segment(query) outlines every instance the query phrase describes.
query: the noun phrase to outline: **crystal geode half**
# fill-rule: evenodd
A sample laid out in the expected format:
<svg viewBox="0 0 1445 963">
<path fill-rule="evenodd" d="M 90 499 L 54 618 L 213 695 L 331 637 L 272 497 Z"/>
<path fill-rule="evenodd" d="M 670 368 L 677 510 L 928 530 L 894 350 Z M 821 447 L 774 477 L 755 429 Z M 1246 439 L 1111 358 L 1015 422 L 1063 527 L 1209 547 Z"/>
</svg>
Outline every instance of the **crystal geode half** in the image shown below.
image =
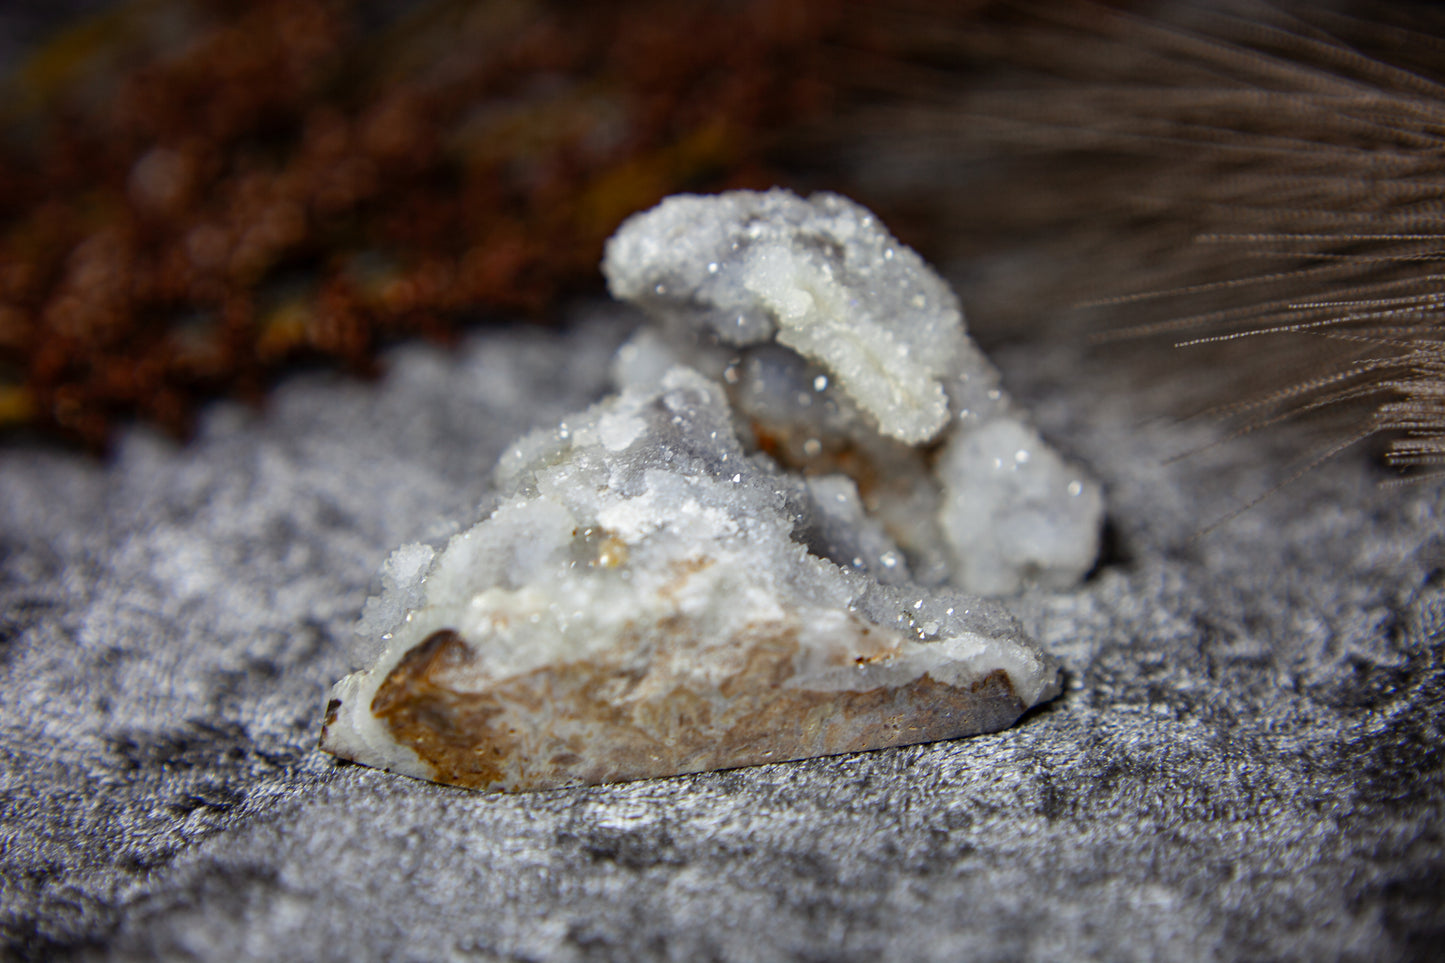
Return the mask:
<svg viewBox="0 0 1445 963">
<path fill-rule="evenodd" d="M 1102 503 L 1096 484 L 1049 449 L 1000 389 L 996 373 L 966 337 L 956 301 L 941 280 L 862 208 L 838 196 L 773 192 L 673 198 L 625 223 L 610 243 L 604 265 L 614 295 L 640 305 L 655 321 L 620 351 L 614 366 L 617 393 L 556 427 L 521 438 L 496 469 L 499 507 L 438 551 L 416 544 L 394 552 L 363 621 L 376 661 L 335 685 L 322 734 L 322 748 L 341 757 L 426 779 L 481 789 L 522 790 L 670 775 L 958 737 L 1008 727 L 1027 708 L 1058 694 L 1058 667 L 1031 642 L 1002 603 L 981 597 L 1035 582 L 1058 587 L 1079 578 L 1095 554 Z"/>
</svg>

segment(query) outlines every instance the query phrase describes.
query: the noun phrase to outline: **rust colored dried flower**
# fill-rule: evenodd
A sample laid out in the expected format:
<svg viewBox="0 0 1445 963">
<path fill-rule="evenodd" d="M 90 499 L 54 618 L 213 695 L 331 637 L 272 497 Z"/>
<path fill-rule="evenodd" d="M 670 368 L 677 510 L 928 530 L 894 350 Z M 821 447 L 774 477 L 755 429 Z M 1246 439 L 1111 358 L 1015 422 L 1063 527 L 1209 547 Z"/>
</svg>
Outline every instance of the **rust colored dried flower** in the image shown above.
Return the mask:
<svg viewBox="0 0 1445 963">
<path fill-rule="evenodd" d="M 369 372 L 379 345 L 406 336 L 449 337 L 463 321 L 490 313 L 538 315 L 565 292 L 592 283 L 603 240 L 625 215 L 679 189 L 744 185 L 772 179 L 762 168 L 773 131 L 818 113 L 827 101 L 816 51 L 837 17 L 834 3 L 693 3 L 437 2 L 377 28 L 343 0 L 167 0 L 119 8 L 101 30 L 72 31 L 41 50 L 19 76 L 0 164 L 0 425 L 35 425 L 101 447 L 118 417 L 137 415 L 184 434 L 198 400 L 221 393 L 255 398 L 282 368 L 298 359 L 321 358 Z"/>
</svg>

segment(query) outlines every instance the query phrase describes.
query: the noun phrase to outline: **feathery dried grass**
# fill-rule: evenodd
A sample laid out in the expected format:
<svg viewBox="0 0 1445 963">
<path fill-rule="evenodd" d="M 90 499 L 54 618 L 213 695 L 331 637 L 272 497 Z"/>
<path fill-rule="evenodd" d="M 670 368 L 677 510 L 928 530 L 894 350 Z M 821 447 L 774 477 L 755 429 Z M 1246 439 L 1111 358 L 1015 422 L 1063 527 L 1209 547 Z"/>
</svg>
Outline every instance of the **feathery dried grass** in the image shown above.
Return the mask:
<svg viewBox="0 0 1445 963">
<path fill-rule="evenodd" d="M 907 109 L 864 108 L 857 122 L 937 178 L 951 165 L 1026 165 L 1029 174 L 1007 176 L 1016 210 L 969 211 L 965 191 L 948 215 L 986 235 L 985 220 L 1011 219 L 1058 237 L 1052 282 L 1039 292 L 1043 303 L 1082 302 L 1100 340 L 1166 338 L 1194 350 L 1178 353 L 1174 364 L 1226 368 L 1228 401 L 1207 405 L 1208 413 L 1238 417 L 1242 432 L 1324 410 L 1349 413 L 1330 451 L 1370 437 L 1384 439 L 1391 464 L 1428 469 L 1445 461 L 1445 90 L 1434 70 L 1445 67 L 1439 22 L 1420 10 L 1372 6 L 1350 14 L 1261 4 L 1178 6 L 1148 18 L 1094 3 L 995 7 L 987 29 L 929 30 L 927 55 L 895 59 L 952 63 L 948 70 L 884 72 L 875 76 L 875 97 L 907 103 Z M 1035 184 L 1060 181 L 1066 188 L 1036 192 Z M 968 73 L 966 86 L 947 80 Z"/>
</svg>

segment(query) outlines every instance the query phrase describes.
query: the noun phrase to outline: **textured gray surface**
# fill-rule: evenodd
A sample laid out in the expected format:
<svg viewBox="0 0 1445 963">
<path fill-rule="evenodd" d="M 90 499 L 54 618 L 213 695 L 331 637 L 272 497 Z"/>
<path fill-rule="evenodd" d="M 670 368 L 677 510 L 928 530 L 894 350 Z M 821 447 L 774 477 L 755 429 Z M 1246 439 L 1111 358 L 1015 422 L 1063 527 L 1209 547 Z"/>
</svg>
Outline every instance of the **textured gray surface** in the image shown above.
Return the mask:
<svg viewBox="0 0 1445 963">
<path fill-rule="evenodd" d="M 337 763 L 313 749 L 326 687 L 348 668 L 348 636 L 377 566 L 398 542 L 434 533 L 485 495 L 489 464 L 518 431 L 571 411 L 602 389 L 603 361 L 619 330 L 602 324 L 559 337 L 531 332 L 481 336 L 451 355 L 416 347 L 397 353 L 381 386 L 311 375 L 284 386 L 264 414 L 217 407 L 189 448 L 131 432 L 109 466 L 39 448 L 0 450 L 0 955 L 17 958 L 326 959 L 1425 959 L 1445 940 L 1442 753 L 1445 623 L 1438 485 L 1385 490 L 1366 458 L 1344 456 L 1203 539 L 1189 536 L 1280 471 L 1269 437 L 1239 439 L 1166 466 L 1164 456 L 1208 441 L 1208 430 L 1143 417 L 1151 404 L 1062 344 L 998 356 L 1011 390 L 1038 408 L 1044 429 L 1095 467 L 1107 484 L 1116 548 L 1079 592 L 1025 599 L 1020 610 L 1071 672 L 1067 694 L 1002 734 L 943 744 L 618 786 L 517 796 L 480 796 Z"/>
</svg>

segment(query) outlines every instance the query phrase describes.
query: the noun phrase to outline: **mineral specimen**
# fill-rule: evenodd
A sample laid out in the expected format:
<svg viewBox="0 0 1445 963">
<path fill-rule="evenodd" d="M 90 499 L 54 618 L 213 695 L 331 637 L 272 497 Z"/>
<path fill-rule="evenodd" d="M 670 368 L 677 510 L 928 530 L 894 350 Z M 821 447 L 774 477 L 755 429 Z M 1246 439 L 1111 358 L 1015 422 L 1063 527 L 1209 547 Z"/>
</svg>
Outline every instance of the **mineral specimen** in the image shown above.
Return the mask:
<svg viewBox="0 0 1445 963">
<path fill-rule="evenodd" d="M 1083 574 L 1095 552 L 1101 502 L 1097 486 L 1047 448 L 999 388 L 997 374 L 965 337 L 957 303 L 942 281 L 860 207 L 838 196 L 774 192 L 674 198 L 626 223 L 610 243 L 603 266 L 615 295 L 639 305 L 657 321 L 620 350 L 614 366 L 618 393 L 553 428 L 521 438 L 497 466 L 498 507 L 441 549 L 406 545 L 386 563 L 384 594 L 368 603 L 361 630 L 373 643 L 372 666 L 336 684 L 321 743 L 338 756 L 422 778 L 482 789 L 522 790 L 670 775 L 957 737 L 1007 727 L 1026 709 L 1058 693 L 1057 665 L 1034 646 L 1002 603 L 976 593 L 1013 591 L 1029 580 L 1061 586 Z"/>
</svg>

